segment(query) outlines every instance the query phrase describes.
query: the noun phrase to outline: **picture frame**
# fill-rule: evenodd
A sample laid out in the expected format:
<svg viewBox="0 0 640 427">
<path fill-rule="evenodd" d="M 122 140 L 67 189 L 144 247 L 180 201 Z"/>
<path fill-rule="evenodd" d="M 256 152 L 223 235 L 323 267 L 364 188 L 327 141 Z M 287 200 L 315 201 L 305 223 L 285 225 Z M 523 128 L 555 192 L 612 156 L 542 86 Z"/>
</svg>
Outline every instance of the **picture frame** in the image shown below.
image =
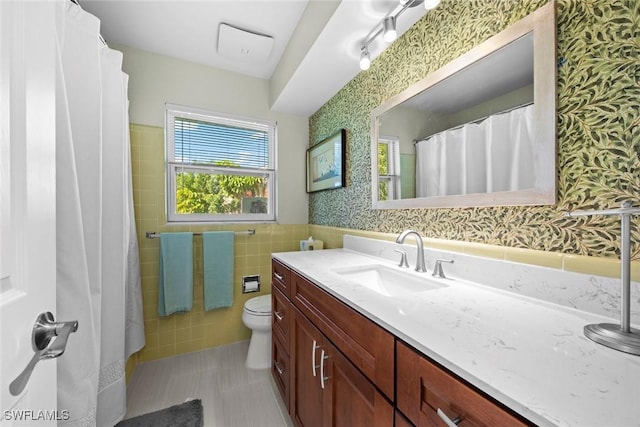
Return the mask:
<svg viewBox="0 0 640 427">
<path fill-rule="evenodd" d="M 346 157 L 345 153 L 346 137 L 346 129 L 341 129 L 317 144 L 307 149 L 306 153 L 307 185 L 307 193 L 331 189 L 341 188 L 346 186 Z"/>
</svg>

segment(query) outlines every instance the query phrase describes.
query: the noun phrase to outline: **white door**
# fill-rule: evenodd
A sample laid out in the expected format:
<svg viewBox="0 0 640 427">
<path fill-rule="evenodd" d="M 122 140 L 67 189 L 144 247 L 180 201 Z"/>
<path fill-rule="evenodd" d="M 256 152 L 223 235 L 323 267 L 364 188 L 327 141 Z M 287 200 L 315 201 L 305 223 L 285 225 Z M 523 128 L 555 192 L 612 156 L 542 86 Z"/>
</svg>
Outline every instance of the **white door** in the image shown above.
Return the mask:
<svg viewBox="0 0 640 427">
<path fill-rule="evenodd" d="M 56 245 L 55 138 L 56 40 L 54 4 L 50 1 L 12 1 L 0 0 L 0 388 L 0 425 L 56 425 L 55 418 L 64 417 L 63 408 L 56 408 L 56 358 L 38 362 L 24 391 L 13 397 L 8 386 L 23 370 L 34 354 L 31 343 L 32 328 L 39 313 L 50 311 L 55 315 L 56 303 Z"/>
</svg>

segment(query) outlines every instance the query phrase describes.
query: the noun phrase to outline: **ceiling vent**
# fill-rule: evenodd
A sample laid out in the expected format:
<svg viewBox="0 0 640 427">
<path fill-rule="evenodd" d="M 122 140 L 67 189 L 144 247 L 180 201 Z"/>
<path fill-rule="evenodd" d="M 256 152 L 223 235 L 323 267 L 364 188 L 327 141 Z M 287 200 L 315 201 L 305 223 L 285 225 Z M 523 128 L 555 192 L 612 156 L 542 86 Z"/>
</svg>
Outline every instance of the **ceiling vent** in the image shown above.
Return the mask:
<svg viewBox="0 0 640 427">
<path fill-rule="evenodd" d="M 232 60 L 255 64 L 264 64 L 268 59 L 272 50 L 274 41 L 273 37 L 244 30 L 222 22 L 219 27 L 218 42 L 218 53 L 223 57 Z"/>
</svg>

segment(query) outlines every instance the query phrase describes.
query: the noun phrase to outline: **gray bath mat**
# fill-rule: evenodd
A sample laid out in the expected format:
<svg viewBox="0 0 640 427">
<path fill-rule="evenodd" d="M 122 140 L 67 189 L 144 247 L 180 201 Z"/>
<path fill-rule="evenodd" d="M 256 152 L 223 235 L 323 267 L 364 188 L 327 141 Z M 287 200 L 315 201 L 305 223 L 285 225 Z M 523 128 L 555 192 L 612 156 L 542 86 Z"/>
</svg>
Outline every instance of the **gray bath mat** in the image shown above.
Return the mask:
<svg viewBox="0 0 640 427">
<path fill-rule="evenodd" d="M 178 405 L 147 414 L 124 420 L 117 424 L 116 427 L 203 427 L 203 407 L 200 399 L 194 399 Z"/>
</svg>

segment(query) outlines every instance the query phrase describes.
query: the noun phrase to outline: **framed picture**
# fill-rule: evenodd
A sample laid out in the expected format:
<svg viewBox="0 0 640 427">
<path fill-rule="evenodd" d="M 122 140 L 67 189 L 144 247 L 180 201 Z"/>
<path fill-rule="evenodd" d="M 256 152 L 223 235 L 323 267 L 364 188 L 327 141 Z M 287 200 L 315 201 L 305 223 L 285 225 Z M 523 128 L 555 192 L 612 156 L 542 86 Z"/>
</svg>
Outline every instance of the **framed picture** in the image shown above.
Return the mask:
<svg viewBox="0 0 640 427">
<path fill-rule="evenodd" d="M 346 187 L 345 158 L 346 130 L 341 128 L 341 130 L 315 145 L 306 151 L 307 171 L 307 192 L 313 192 L 322 190 Z"/>
</svg>

